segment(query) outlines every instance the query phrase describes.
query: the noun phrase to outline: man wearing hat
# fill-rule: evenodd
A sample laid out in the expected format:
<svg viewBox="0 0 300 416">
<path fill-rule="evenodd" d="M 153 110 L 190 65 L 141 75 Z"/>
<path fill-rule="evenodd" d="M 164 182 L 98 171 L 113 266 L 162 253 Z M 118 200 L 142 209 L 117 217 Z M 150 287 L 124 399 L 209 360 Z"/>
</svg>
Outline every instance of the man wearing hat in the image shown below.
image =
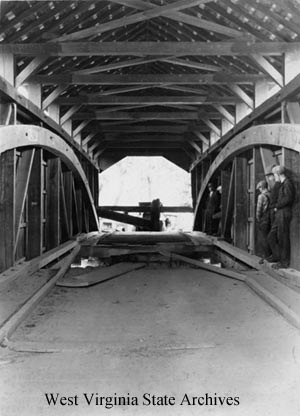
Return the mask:
<svg viewBox="0 0 300 416">
<path fill-rule="evenodd" d="M 275 219 L 267 239 L 272 252 L 272 259 L 269 261 L 279 261 L 275 268 L 285 268 L 289 267 L 290 257 L 290 224 L 292 217 L 292 207 L 295 197 L 295 189 L 291 180 L 286 175 L 286 170 L 284 166 L 275 166 L 273 170 L 275 178 L 279 178 L 280 184 L 277 201 L 274 208 L 275 215 Z"/>
</svg>

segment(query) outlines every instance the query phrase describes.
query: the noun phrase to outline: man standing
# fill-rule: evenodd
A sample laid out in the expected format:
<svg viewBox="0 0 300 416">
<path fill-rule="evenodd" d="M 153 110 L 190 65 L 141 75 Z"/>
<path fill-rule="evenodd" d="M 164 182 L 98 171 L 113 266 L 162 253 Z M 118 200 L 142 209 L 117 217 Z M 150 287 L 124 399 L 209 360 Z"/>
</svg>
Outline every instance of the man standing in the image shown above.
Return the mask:
<svg viewBox="0 0 300 416">
<path fill-rule="evenodd" d="M 268 242 L 272 251 L 273 260 L 279 260 L 275 267 L 278 268 L 285 268 L 289 267 L 290 257 L 290 224 L 292 217 L 292 207 L 295 197 L 295 189 L 293 183 L 286 175 L 286 169 L 282 166 L 276 166 L 274 169 L 274 176 L 279 178 L 280 184 L 277 201 L 274 208 L 275 214 L 275 219 L 268 237 Z"/>
<path fill-rule="evenodd" d="M 256 211 L 256 217 L 258 234 L 262 257 L 262 261 L 259 262 L 263 264 L 263 259 L 265 259 L 269 256 L 271 251 L 268 244 L 267 239 L 268 234 L 270 230 L 270 213 L 269 209 L 270 201 L 270 193 L 268 189 L 268 185 L 266 181 L 262 180 L 257 184 L 257 188 L 260 193 L 258 197 Z"/>
<path fill-rule="evenodd" d="M 205 233 L 209 234 L 210 235 L 216 235 L 218 230 L 218 220 L 214 219 L 213 216 L 219 211 L 220 201 L 220 196 L 212 183 L 208 183 L 208 189 L 209 193 L 205 212 L 205 220 L 204 229 Z"/>
<path fill-rule="evenodd" d="M 269 205 L 270 217 L 270 222 L 271 228 L 273 224 L 275 219 L 275 213 L 274 209 L 277 202 L 278 198 L 279 189 L 281 184 L 278 176 L 277 173 L 275 178 L 274 169 L 276 172 L 276 165 L 277 167 L 279 166 L 274 164 L 270 166 L 269 166 L 266 171 L 265 176 L 268 183 L 268 187 L 270 191 L 270 201 Z"/>
</svg>

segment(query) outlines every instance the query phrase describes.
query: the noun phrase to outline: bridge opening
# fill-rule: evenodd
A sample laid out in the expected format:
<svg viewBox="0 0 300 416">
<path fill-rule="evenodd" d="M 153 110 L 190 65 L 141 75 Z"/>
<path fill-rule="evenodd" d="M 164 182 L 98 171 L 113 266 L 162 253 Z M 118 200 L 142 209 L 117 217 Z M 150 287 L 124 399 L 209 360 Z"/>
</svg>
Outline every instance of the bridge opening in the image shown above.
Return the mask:
<svg viewBox="0 0 300 416">
<path fill-rule="evenodd" d="M 191 177 L 189 173 L 163 157 L 158 156 L 148 157 L 137 157 L 126 157 L 103 172 L 99 176 L 99 207 L 100 227 L 101 231 L 106 232 L 114 231 L 118 232 L 145 231 L 142 225 L 136 222 L 133 218 L 146 219 L 150 216 L 149 208 L 155 199 L 159 199 L 161 204 L 160 215 L 160 231 L 191 231 L 193 223 L 191 188 Z M 128 216 L 127 221 L 125 216 L 119 216 L 120 213 Z"/>
</svg>

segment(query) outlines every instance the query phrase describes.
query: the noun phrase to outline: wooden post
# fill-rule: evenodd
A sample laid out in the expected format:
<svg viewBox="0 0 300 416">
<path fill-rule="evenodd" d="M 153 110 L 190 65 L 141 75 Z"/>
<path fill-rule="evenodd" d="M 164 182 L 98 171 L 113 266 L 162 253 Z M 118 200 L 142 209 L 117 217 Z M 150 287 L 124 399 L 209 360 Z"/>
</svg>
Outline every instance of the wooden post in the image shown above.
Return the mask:
<svg viewBox="0 0 300 416">
<path fill-rule="evenodd" d="M 285 148 L 283 154 L 283 163 L 288 170 L 288 174 L 291 178 L 295 186 L 296 194 L 295 200 L 293 205 L 292 218 L 290 229 L 291 251 L 291 267 L 295 268 L 299 270 L 300 268 L 300 258 L 299 254 L 300 250 L 300 241 L 299 237 L 300 233 L 300 156 L 298 152 Z"/>
<path fill-rule="evenodd" d="M 26 256 L 26 248 L 28 244 L 28 230 L 26 230 L 27 226 L 27 209 L 25 209 L 26 205 L 29 182 L 35 153 L 35 149 L 29 149 L 21 152 L 18 156 L 16 166 L 16 182 L 15 199 L 16 203 L 15 208 L 15 240 L 14 255 L 15 261 Z"/>
<path fill-rule="evenodd" d="M 15 59 L 13 54 L 11 53 L 3 53 L 1 54 L 0 65 L 0 76 L 2 77 L 12 85 L 14 85 L 15 81 Z"/>
<path fill-rule="evenodd" d="M 71 171 L 67 171 L 63 173 L 63 180 L 65 199 L 66 207 L 69 223 L 69 230 L 70 236 L 73 236 L 73 210 L 72 197 L 73 179 L 73 175 Z"/>
<path fill-rule="evenodd" d="M 235 190 L 234 213 L 234 245 L 242 249 L 247 250 L 247 161 L 246 157 L 239 156 L 235 158 Z"/>
<path fill-rule="evenodd" d="M 16 167 L 16 150 L 10 150 L 0 155 L 0 227 L 1 231 L 0 246 L 0 272 L 14 265 L 15 229 L 15 189 Z"/>
<path fill-rule="evenodd" d="M 233 212 L 234 204 L 234 195 L 235 189 L 234 185 L 235 179 L 235 159 L 232 164 L 229 183 L 226 185 L 228 186 L 227 190 L 227 194 L 228 195 L 224 194 L 224 198 L 222 201 L 222 211 L 223 209 L 222 218 L 222 235 L 228 240 L 232 240 L 233 234 L 232 236 L 231 229 Z M 222 194 L 223 196 L 223 189 Z"/>
<path fill-rule="evenodd" d="M 60 243 L 60 179 L 60 175 L 61 163 L 59 158 L 48 159 L 47 176 L 47 211 L 46 220 L 47 218 L 46 227 L 46 250 L 48 250 L 59 245 Z"/>
<path fill-rule="evenodd" d="M 27 226 L 29 238 L 28 241 L 27 254 L 27 258 L 31 259 L 42 254 L 43 243 L 42 232 L 43 227 L 42 220 L 43 189 L 42 178 L 42 150 L 37 148 L 35 155 L 32 167 L 32 172 L 30 178 L 28 189 L 28 226 Z"/>
<path fill-rule="evenodd" d="M 61 170 L 60 185 L 60 210 L 61 230 L 61 242 L 67 241 L 70 237 L 69 221 L 69 217 L 67 209 L 66 198 L 65 191 L 63 174 Z"/>
<path fill-rule="evenodd" d="M 221 173 L 221 186 L 222 190 L 221 197 L 221 223 L 222 237 L 224 237 L 226 214 L 227 203 L 229 192 L 229 186 L 230 182 L 231 172 L 227 170 L 222 170 Z"/>
<path fill-rule="evenodd" d="M 193 206 L 194 208 L 196 203 L 197 197 L 197 167 L 195 167 L 191 172 L 191 182 L 192 198 Z"/>
<path fill-rule="evenodd" d="M 82 190 L 80 189 L 76 189 L 76 194 L 75 192 L 76 200 L 77 213 L 78 225 L 78 232 L 80 233 L 82 232 L 83 216 L 83 207 L 82 194 Z"/>
<path fill-rule="evenodd" d="M 261 151 L 259 147 L 255 147 L 253 150 L 254 166 L 254 196 L 253 200 L 254 206 L 253 205 L 254 217 L 254 243 L 255 241 L 254 251 L 255 253 L 260 254 L 259 252 L 260 248 L 260 243 L 258 240 L 258 236 L 256 220 L 256 208 L 258 195 L 258 191 L 256 189 L 257 183 L 262 180 L 265 180 L 265 173 L 263 164 L 261 156 Z"/>
</svg>

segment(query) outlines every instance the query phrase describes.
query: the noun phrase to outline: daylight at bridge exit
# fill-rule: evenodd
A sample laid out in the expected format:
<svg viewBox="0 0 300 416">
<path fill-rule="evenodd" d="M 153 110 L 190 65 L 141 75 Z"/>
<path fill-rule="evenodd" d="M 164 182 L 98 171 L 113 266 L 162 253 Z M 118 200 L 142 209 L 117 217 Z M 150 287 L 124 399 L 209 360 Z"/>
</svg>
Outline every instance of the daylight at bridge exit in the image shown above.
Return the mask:
<svg viewBox="0 0 300 416">
<path fill-rule="evenodd" d="M 300 416 L 300 4 L 297 0 L 0 0 L 0 416 L 96 416 L 100 415 L 227 416 L 279 415 Z"/>
</svg>

